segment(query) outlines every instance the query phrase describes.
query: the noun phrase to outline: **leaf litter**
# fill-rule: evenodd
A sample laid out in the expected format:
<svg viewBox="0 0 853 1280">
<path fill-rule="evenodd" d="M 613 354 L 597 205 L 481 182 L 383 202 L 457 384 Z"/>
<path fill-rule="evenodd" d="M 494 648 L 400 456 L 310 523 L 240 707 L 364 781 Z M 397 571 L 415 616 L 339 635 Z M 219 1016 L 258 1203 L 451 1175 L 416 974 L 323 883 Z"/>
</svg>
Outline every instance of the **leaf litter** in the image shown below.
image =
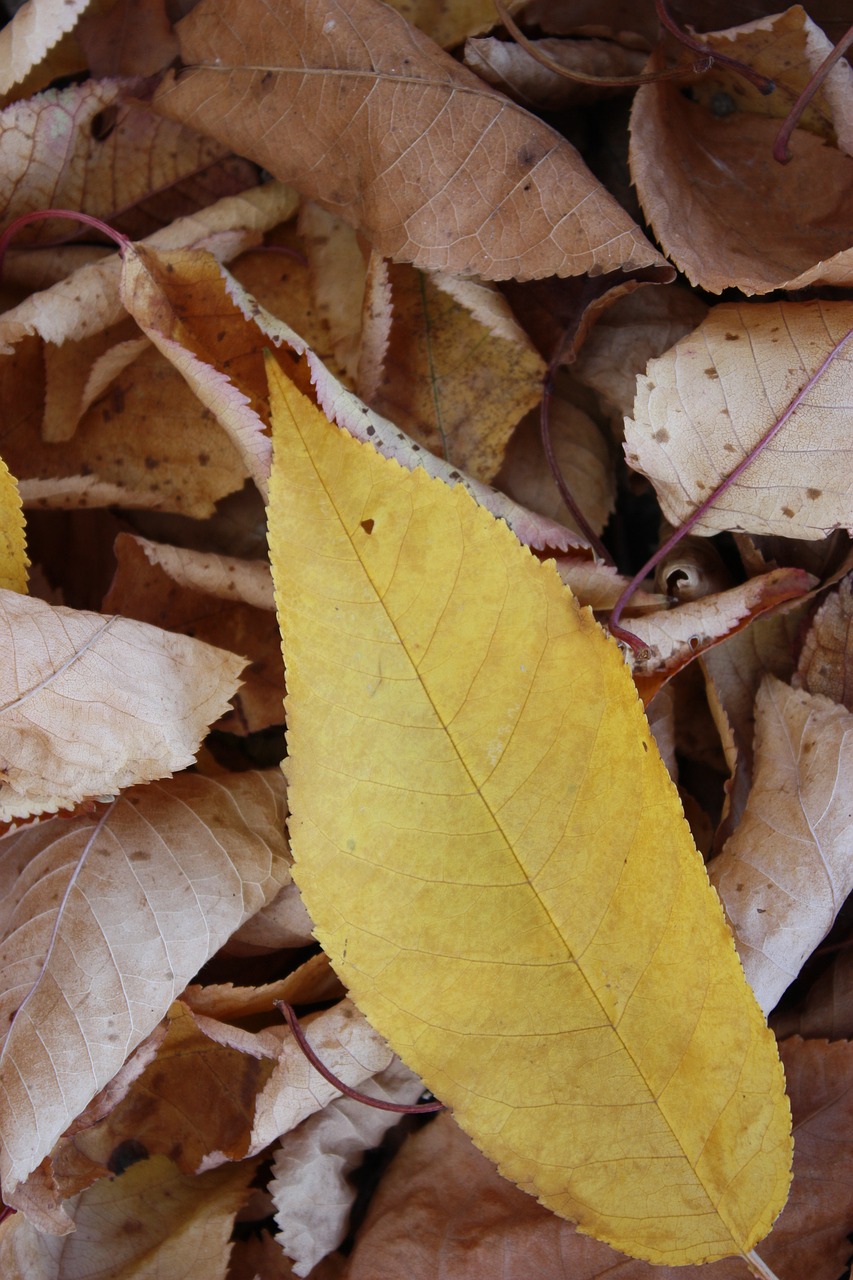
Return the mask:
<svg viewBox="0 0 853 1280">
<path fill-rule="evenodd" d="M 849 916 L 850 414 L 848 199 L 853 71 L 838 58 L 794 121 L 790 164 L 773 159 L 779 128 L 841 34 L 816 2 L 781 14 L 742 5 L 509 4 L 506 28 L 481 0 L 255 7 L 200 0 L 177 24 L 160 0 L 111 7 L 32 0 L 0 33 L 7 49 L 0 170 L 3 224 L 58 207 L 107 220 L 121 237 L 118 257 L 94 227 L 32 220 L 5 250 L 0 337 L 5 734 L 0 763 L 0 994 L 9 1019 L 0 1054 L 0 1157 L 3 1275 L 85 1280 L 99 1274 L 357 1280 L 377 1275 L 662 1278 L 704 1269 L 710 1277 L 837 1280 L 849 1253 L 851 942 Z M 426 1084 L 449 1111 L 413 1134 L 343 1093 L 311 1065 L 281 1017 L 277 1001 L 297 1005 L 311 1049 L 345 1088 L 417 1102 Z M 790 1143 L 777 1040 L 794 1118 L 794 1176 L 786 1208 Z M 624 87 L 644 67 L 671 78 Z M 775 84 L 745 78 L 732 55 Z"/>
</svg>

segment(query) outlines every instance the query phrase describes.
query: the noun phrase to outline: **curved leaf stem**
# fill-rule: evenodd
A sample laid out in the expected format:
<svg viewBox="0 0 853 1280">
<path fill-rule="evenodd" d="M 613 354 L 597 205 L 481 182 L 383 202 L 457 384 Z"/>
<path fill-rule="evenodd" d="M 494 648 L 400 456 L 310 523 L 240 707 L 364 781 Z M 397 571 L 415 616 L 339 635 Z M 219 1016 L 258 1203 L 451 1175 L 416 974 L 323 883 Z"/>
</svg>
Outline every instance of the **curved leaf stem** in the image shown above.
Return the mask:
<svg viewBox="0 0 853 1280">
<path fill-rule="evenodd" d="M 63 218 L 76 221 L 94 227 L 111 238 L 115 242 L 121 254 L 131 242 L 130 238 L 119 232 L 100 219 L 85 213 L 62 209 L 36 210 L 20 216 L 10 223 L 0 236 L 0 274 L 1 276 L 6 251 L 11 241 L 20 229 L 32 223 L 50 218 Z"/>
<path fill-rule="evenodd" d="M 563 502 L 568 509 L 581 534 L 586 538 L 597 557 L 607 565 L 615 567 L 613 559 L 601 540 L 595 532 L 580 509 L 563 476 L 561 468 L 553 447 L 550 428 L 550 409 L 553 397 L 553 387 L 555 375 L 562 358 L 563 343 L 561 343 L 548 368 L 543 384 L 543 391 L 540 409 L 540 429 L 543 448 L 552 476 L 556 484 Z"/>
<path fill-rule="evenodd" d="M 772 1271 L 754 1250 L 750 1250 L 749 1252 L 741 1255 L 752 1273 L 756 1280 L 778 1280 L 776 1273 Z"/>
<path fill-rule="evenodd" d="M 597 77 L 568 67 L 552 58 L 527 37 L 517 24 L 502 0 L 493 0 L 494 6 L 502 24 L 517 43 L 534 59 L 546 68 L 567 79 L 583 84 L 601 88 L 616 87 L 635 87 L 643 84 L 672 79 L 708 70 L 712 60 L 706 52 L 702 60 L 691 67 L 681 67 L 629 76 Z"/>
<path fill-rule="evenodd" d="M 305 1036 L 294 1010 L 291 1005 L 284 1001 L 274 1002 L 282 1013 L 300 1049 L 314 1068 L 331 1084 L 346 1096 L 376 1109 L 402 1114 L 424 1114 L 444 1110 L 444 1104 L 438 1101 L 416 1104 L 399 1104 L 375 1098 L 356 1090 L 342 1082 L 319 1058 Z"/>
<path fill-rule="evenodd" d="M 638 657 L 646 653 L 646 645 L 640 638 L 620 626 L 619 619 L 630 597 L 645 578 L 694 526 L 727 489 L 735 482 L 787 422 L 809 392 L 853 336 L 852 328 L 836 344 L 817 369 L 795 396 L 782 414 L 741 461 L 694 511 L 680 527 L 672 533 L 634 576 L 621 594 L 612 612 L 608 626 L 615 639 L 627 643 Z"/>
<path fill-rule="evenodd" d="M 774 159 L 781 164 L 788 164 L 792 158 L 789 148 L 790 138 L 805 108 L 825 80 L 831 69 L 853 43 L 853 25 L 851 25 L 834 48 L 816 70 L 795 102 L 783 123 L 776 137 L 773 148 Z"/>
<path fill-rule="evenodd" d="M 678 26 L 668 9 L 666 0 L 655 0 L 656 14 L 661 25 L 685 47 L 745 78 L 766 96 L 775 90 L 775 82 L 744 63 L 712 48 Z"/>
</svg>

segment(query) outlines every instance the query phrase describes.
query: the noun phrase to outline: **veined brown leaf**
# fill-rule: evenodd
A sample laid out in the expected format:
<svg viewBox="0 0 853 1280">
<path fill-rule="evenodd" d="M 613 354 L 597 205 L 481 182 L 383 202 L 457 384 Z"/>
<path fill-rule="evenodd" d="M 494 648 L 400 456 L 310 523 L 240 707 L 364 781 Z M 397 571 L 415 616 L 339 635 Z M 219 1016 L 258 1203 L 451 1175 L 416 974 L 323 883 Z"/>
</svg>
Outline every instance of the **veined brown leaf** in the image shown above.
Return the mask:
<svg viewBox="0 0 853 1280">
<path fill-rule="evenodd" d="M 291 830 L 297 878 L 319 939 L 362 1010 L 508 1177 L 587 1232 L 655 1263 L 685 1264 L 747 1251 L 767 1232 L 786 1199 L 790 1162 L 789 1114 L 776 1049 L 735 956 L 732 940 L 618 651 L 557 578 L 463 492 L 402 469 L 335 430 L 270 361 L 276 463 L 271 477 L 270 542 L 286 664 Z"/>
</svg>

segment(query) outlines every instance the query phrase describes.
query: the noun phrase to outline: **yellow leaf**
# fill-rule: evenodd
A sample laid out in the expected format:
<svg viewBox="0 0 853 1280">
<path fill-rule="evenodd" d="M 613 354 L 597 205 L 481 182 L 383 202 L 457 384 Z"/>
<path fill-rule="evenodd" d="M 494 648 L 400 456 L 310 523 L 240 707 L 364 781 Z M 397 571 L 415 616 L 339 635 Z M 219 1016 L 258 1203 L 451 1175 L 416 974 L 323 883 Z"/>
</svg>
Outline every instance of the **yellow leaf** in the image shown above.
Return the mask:
<svg viewBox="0 0 853 1280">
<path fill-rule="evenodd" d="M 562 585 L 551 564 L 541 564 L 467 494 L 395 465 L 331 426 L 276 367 L 271 369 L 275 460 L 271 485 L 270 539 L 287 671 L 288 773 L 295 874 L 320 940 L 359 1006 L 506 1176 L 591 1234 L 655 1263 L 685 1264 L 749 1250 L 768 1230 L 786 1199 L 791 1154 L 789 1115 L 776 1049 L 738 964 L 733 943 L 617 649 Z"/>
<path fill-rule="evenodd" d="M 16 482 L 5 463 L 0 458 L 0 588 L 27 594 L 27 572 L 30 562 L 26 554 L 25 525 L 21 500 Z"/>
</svg>

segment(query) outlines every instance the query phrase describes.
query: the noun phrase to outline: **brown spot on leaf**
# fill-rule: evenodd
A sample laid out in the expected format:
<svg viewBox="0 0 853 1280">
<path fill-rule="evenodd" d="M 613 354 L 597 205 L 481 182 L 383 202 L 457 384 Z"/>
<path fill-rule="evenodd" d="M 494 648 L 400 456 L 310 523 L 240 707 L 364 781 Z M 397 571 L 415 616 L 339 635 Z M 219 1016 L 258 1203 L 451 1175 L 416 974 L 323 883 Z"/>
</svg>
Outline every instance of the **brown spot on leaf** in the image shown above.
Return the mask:
<svg viewBox="0 0 853 1280">
<path fill-rule="evenodd" d="M 361 527 L 368 535 L 372 534 L 374 526 L 374 521 L 371 517 L 361 522 Z"/>
<path fill-rule="evenodd" d="M 657 442 L 663 444 L 667 443 L 670 438 L 668 431 L 662 427 L 652 434 L 652 438 Z"/>
<path fill-rule="evenodd" d="M 706 377 L 714 379 L 719 379 L 719 374 L 715 367 L 707 367 L 704 371 Z"/>
<path fill-rule="evenodd" d="M 739 334 L 726 332 L 725 337 L 725 341 L 735 341 L 739 340 L 740 336 Z"/>
<path fill-rule="evenodd" d="M 795 516 L 795 512 L 788 506 L 784 506 L 782 509 L 782 513 L 788 518 L 792 518 Z"/>
<path fill-rule="evenodd" d="M 823 491 L 820 489 L 810 487 L 806 489 L 807 497 L 811 500 L 815 500 L 821 497 Z"/>
</svg>

